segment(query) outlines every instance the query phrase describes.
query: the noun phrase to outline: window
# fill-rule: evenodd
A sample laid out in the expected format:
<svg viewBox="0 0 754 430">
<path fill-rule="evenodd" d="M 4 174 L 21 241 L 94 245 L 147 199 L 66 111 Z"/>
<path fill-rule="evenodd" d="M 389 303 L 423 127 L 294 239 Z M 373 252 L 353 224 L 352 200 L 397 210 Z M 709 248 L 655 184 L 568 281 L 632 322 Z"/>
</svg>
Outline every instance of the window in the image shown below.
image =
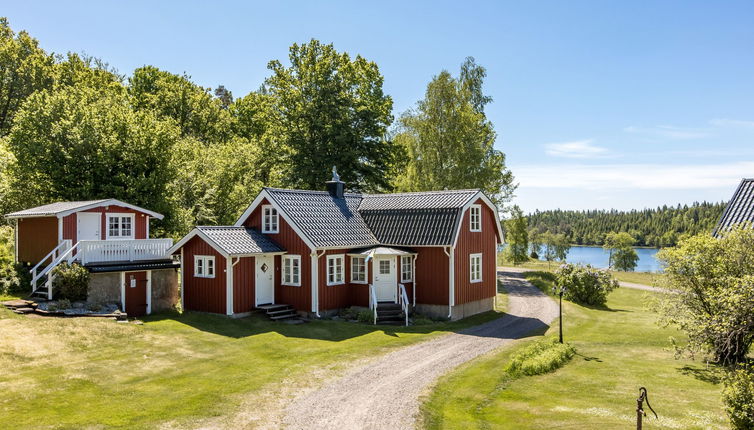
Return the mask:
<svg viewBox="0 0 754 430">
<path fill-rule="evenodd" d="M 365 257 L 351 257 L 351 282 L 356 283 L 366 283 L 366 266 Z"/>
<path fill-rule="evenodd" d="M 107 239 L 132 239 L 133 237 L 134 214 L 107 214 Z"/>
<path fill-rule="evenodd" d="M 283 279 L 282 283 L 285 285 L 296 286 L 300 286 L 301 284 L 300 276 L 301 266 L 301 257 L 298 255 L 283 255 Z"/>
<path fill-rule="evenodd" d="M 194 255 L 194 277 L 215 278 L 215 256 L 210 256 Z"/>
<path fill-rule="evenodd" d="M 481 232 L 481 205 L 472 205 L 470 208 L 470 231 L 475 232 Z"/>
<path fill-rule="evenodd" d="M 269 205 L 265 205 L 263 208 L 263 226 L 262 233 L 278 233 L 278 214 L 277 209 Z"/>
<path fill-rule="evenodd" d="M 344 283 L 344 263 L 343 265 L 344 255 L 332 255 L 327 257 L 327 285 L 335 285 Z"/>
<path fill-rule="evenodd" d="M 379 273 L 384 275 L 385 274 L 389 274 L 391 273 L 390 268 L 390 260 L 384 260 L 384 259 L 379 261 Z"/>
<path fill-rule="evenodd" d="M 474 283 L 482 281 L 482 254 L 470 254 L 470 282 Z"/>
<path fill-rule="evenodd" d="M 413 275 L 412 256 L 401 256 L 401 282 L 413 282 Z"/>
</svg>

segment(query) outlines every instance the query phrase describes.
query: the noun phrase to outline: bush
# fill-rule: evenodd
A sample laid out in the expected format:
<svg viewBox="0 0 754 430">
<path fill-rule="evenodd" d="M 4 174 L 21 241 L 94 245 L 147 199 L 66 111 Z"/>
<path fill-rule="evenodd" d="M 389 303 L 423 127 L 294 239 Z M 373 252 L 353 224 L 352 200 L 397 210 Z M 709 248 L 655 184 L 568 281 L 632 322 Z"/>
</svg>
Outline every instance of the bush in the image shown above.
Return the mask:
<svg viewBox="0 0 754 430">
<path fill-rule="evenodd" d="M 0 229 L 0 295 L 19 293 L 29 286 L 30 277 L 27 268 L 19 264 L 15 263 L 14 247 L 14 232 L 12 228 L 8 226 L 2 226 Z"/>
<path fill-rule="evenodd" d="M 56 297 L 73 301 L 86 300 L 89 281 L 89 274 L 88 270 L 76 263 L 72 264 L 66 263 L 62 263 L 53 269 L 52 272 L 54 275 L 53 286 L 53 290 Z"/>
<path fill-rule="evenodd" d="M 561 344 L 554 338 L 539 341 L 526 347 L 514 355 L 505 370 L 509 375 L 514 376 L 526 375 L 528 376 L 537 375 L 553 371 L 561 367 L 572 358 L 575 353 L 575 349 L 568 344 Z"/>
<path fill-rule="evenodd" d="M 558 287 L 565 287 L 564 299 L 588 305 L 603 305 L 606 303 L 608 294 L 619 286 L 618 282 L 610 275 L 608 271 L 595 268 L 590 265 L 583 265 L 565 264 L 560 266 L 556 272 L 556 281 Z"/>
<path fill-rule="evenodd" d="M 72 305 L 69 299 L 61 299 L 57 301 L 56 310 L 64 310 L 69 309 L 73 306 Z"/>
<path fill-rule="evenodd" d="M 349 308 L 345 308 L 340 310 L 339 314 L 340 318 L 347 320 L 354 320 L 358 319 L 359 315 L 359 311 L 357 308 L 351 307 Z"/>
<path fill-rule="evenodd" d="M 737 429 L 750 429 L 754 428 L 754 368 L 747 366 L 733 371 L 728 377 L 725 382 L 725 387 L 723 391 L 723 398 L 732 428 Z"/>
<path fill-rule="evenodd" d="M 369 309 L 364 309 L 366 310 L 361 310 L 358 314 L 358 321 L 362 323 L 370 323 L 370 324 L 374 322 L 374 313 L 373 311 Z"/>
</svg>

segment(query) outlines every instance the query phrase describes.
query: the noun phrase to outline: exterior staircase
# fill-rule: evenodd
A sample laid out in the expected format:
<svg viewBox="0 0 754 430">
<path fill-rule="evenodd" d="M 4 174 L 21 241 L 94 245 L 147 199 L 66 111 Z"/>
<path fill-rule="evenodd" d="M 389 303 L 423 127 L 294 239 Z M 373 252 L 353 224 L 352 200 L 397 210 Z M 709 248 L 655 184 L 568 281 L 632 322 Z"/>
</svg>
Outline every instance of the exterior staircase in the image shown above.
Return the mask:
<svg viewBox="0 0 754 430">
<path fill-rule="evenodd" d="M 291 305 L 283 304 L 267 304 L 257 306 L 257 308 L 265 312 L 265 313 L 270 320 L 277 321 L 298 318 L 298 315 L 296 311 Z"/>
<path fill-rule="evenodd" d="M 391 303 L 378 303 L 376 313 L 376 324 L 381 325 L 404 325 L 405 316 L 402 305 L 400 304 L 389 302 Z"/>
</svg>

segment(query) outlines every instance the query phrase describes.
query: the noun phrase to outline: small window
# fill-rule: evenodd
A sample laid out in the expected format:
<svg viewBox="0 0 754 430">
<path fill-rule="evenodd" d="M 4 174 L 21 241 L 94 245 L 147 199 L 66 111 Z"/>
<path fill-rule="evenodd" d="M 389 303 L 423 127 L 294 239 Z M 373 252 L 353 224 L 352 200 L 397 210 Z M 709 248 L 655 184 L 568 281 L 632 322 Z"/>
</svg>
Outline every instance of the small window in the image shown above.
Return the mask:
<svg viewBox="0 0 754 430">
<path fill-rule="evenodd" d="M 215 278 L 215 257 L 211 256 L 196 255 L 194 258 L 194 277 L 211 278 Z"/>
<path fill-rule="evenodd" d="M 391 273 L 390 260 L 388 260 L 382 259 L 384 260 L 379 260 L 379 273 L 383 275 L 385 274 L 389 274 Z"/>
<path fill-rule="evenodd" d="M 344 283 L 344 263 L 343 265 L 344 255 L 332 255 L 327 257 L 327 285 L 336 285 Z"/>
<path fill-rule="evenodd" d="M 412 256 L 401 256 L 401 282 L 413 282 L 413 273 Z"/>
<path fill-rule="evenodd" d="M 470 208 L 470 231 L 475 232 L 481 232 L 481 205 L 472 205 Z"/>
<path fill-rule="evenodd" d="M 132 239 L 133 237 L 134 214 L 107 214 L 107 239 Z"/>
<path fill-rule="evenodd" d="M 300 286 L 301 284 L 300 276 L 301 266 L 301 257 L 298 255 L 284 255 L 283 258 L 283 279 L 282 283 L 285 285 L 296 286 Z"/>
<path fill-rule="evenodd" d="M 356 283 L 366 283 L 366 266 L 365 257 L 351 257 L 351 282 Z"/>
<path fill-rule="evenodd" d="M 279 230 L 278 225 L 278 213 L 276 209 L 270 205 L 264 205 L 263 208 L 263 226 L 262 233 L 278 233 Z"/>
<path fill-rule="evenodd" d="M 470 254 L 470 282 L 474 283 L 482 281 L 482 254 Z"/>
</svg>

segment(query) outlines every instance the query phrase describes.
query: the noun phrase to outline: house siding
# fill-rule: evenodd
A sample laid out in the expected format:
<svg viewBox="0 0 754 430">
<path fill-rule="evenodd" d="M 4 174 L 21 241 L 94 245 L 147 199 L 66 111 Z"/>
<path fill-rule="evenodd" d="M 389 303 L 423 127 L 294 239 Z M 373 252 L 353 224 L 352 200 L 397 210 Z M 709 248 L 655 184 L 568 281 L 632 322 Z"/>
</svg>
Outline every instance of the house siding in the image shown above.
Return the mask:
<svg viewBox="0 0 754 430">
<path fill-rule="evenodd" d="M 184 257 L 182 271 L 184 290 L 184 309 L 189 310 L 226 314 L 226 261 L 224 257 L 202 239 L 198 237 L 194 237 L 183 246 Z M 206 255 L 215 257 L 215 278 L 203 278 L 194 276 L 194 255 Z"/>
<path fill-rule="evenodd" d="M 497 234 L 497 219 L 492 210 L 480 199 L 474 203 L 482 205 L 482 227 L 481 232 L 472 232 L 469 227 L 470 211 L 466 210 L 463 217 L 455 251 L 455 304 L 457 305 L 492 297 L 496 295 L 496 260 Z M 470 254 L 482 253 L 482 282 L 470 283 Z"/>
<path fill-rule="evenodd" d="M 114 205 L 106 207 L 99 207 L 86 210 L 80 212 L 99 213 L 124 213 L 135 214 L 134 219 L 134 239 L 147 239 L 147 231 L 148 215 L 142 212 L 132 209 Z M 107 221 L 106 216 L 102 216 L 100 235 L 101 240 L 106 240 L 107 236 Z M 74 235 L 76 230 L 74 227 Z"/>
<path fill-rule="evenodd" d="M 18 220 L 18 261 L 36 264 L 58 245 L 58 217 L 48 217 L 26 218 Z"/>
<path fill-rule="evenodd" d="M 242 257 L 233 267 L 233 313 L 242 313 L 249 312 L 255 305 L 255 257 Z"/>
<path fill-rule="evenodd" d="M 281 256 L 275 256 L 275 272 L 274 276 L 275 292 L 275 302 L 292 305 L 297 311 L 307 312 L 311 311 L 311 250 L 293 229 L 281 214 L 279 218 L 279 232 L 274 234 L 264 234 L 273 241 L 290 255 L 301 255 L 301 287 L 282 285 L 282 260 Z M 253 228 L 262 232 L 262 206 L 268 204 L 267 199 L 263 199 L 259 206 L 253 211 L 243 223 L 244 226 Z"/>
<path fill-rule="evenodd" d="M 449 305 L 449 258 L 445 253 L 442 247 L 422 247 L 420 248 L 415 248 L 418 254 L 416 261 L 416 271 L 415 275 L 417 304 Z"/>
<path fill-rule="evenodd" d="M 63 239 L 67 240 L 71 240 L 71 243 L 74 244 L 77 242 L 77 214 L 73 213 L 63 217 Z"/>
<path fill-rule="evenodd" d="M 319 291 L 319 307 L 320 311 L 325 311 L 349 307 L 351 303 L 350 304 L 352 286 L 349 282 L 351 273 L 350 266 L 350 260 L 347 255 L 349 248 L 342 248 L 344 249 L 328 250 L 319 258 L 318 265 Z M 344 283 L 336 285 L 327 285 L 327 256 L 336 255 L 344 254 Z M 353 284 L 357 289 L 359 284 Z"/>
</svg>

